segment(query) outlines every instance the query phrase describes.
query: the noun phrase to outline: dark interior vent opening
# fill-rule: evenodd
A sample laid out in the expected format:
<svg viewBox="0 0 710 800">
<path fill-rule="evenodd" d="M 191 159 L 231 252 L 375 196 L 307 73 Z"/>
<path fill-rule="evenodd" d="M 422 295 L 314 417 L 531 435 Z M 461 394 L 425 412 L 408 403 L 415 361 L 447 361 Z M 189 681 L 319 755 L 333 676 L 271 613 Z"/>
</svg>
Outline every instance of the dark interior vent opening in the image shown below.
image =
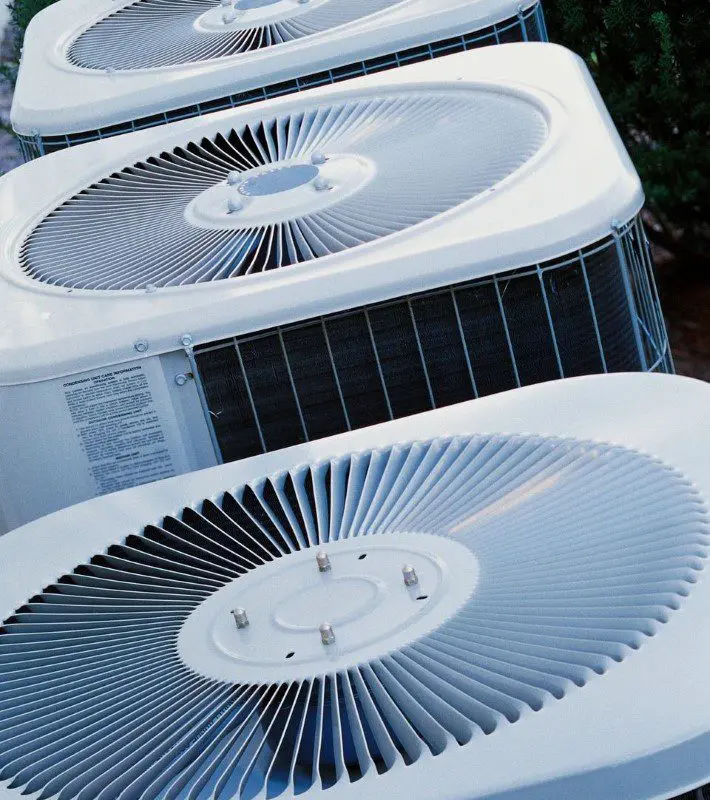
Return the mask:
<svg viewBox="0 0 710 800">
<path fill-rule="evenodd" d="M 615 236 L 563 259 L 462 284 L 215 343 L 196 349 L 196 363 L 221 459 L 227 462 L 531 384 L 581 375 L 634 371 L 673 372 L 668 340 L 653 277 L 653 268 L 641 222 L 636 219 Z"/>
</svg>

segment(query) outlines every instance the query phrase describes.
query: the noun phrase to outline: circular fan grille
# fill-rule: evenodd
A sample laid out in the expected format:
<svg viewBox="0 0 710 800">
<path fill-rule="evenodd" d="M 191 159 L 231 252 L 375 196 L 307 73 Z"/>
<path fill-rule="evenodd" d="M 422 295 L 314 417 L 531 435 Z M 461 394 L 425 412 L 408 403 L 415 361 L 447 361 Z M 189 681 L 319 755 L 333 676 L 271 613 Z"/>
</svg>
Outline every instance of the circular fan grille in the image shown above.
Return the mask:
<svg viewBox="0 0 710 800">
<path fill-rule="evenodd" d="M 584 442 L 523 437 L 479 436 L 404 445 L 308 466 L 250 485 L 151 525 L 66 575 L 6 620 L 0 636 L 0 778 L 21 791 L 69 799 L 271 797 L 350 782 L 468 744 L 506 724 L 525 724 L 525 716 L 561 700 L 629 656 L 668 622 L 692 587 L 708 553 L 709 531 L 706 511 L 687 480 L 664 465 L 632 451 Z M 426 534 L 447 546 L 466 547 L 480 562 L 480 579 L 468 600 L 433 630 L 381 656 L 284 680 L 242 681 L 236 662 L 233 680 L 208 679 L 187 667 L 177 641 L 189 618 L 225 588 L 324 548 L 335 557 L 349 543 L 399 542 Z M 428 599 L 417 594 L 410 601 L 425 610 Z M 355 562 L 367 573 L 368 558 Z M 347 641 L 348 623 L 337 633 Z"/>
<path fill-rule="evenodd" d="M 320 107 L 259 122 L 162 153 L 111 175 L 71 198 L 44 219 L 25 240 L 20 256 L 21 267 L 36 280 L 65 287 L 94 289 L 141 289 L 216 281 L 308 261 L 353 248 L 415 225 L 478 195 L 521 167 L 543 144 L 548 130 L 543 113 L 526 101 L 501 94 L 464 90 L 400 94 Z M 185 213 L 195 198 L 209 191 L 227 191 L 230 173 L 251 173 L 268 167 L 281 168 L 326 159 L 318 171 L 336 170 L 327 192 L 318 192 L 317 183 L 281 193 L 290 202 L 288 213 L 278 212 L 277 196 L 238 198 L 247 209 L 230 214 L 226 198 L 219 210 L 224 224 L 205 228 L 193 223 Z M 351 159 L 370 163 L 372 176 L 350 191 L 338 184 L 337 164 Z M 263 202 L 264 212 L 256 222 L 249 222 L 250 207 Z"/>
<path fill-rule="evenodd" d="M 71 62 L 82 67 L 96 69 L 132 70 L 199 62 L 259 50 L 330 30 L 400 4 L 404 0 L 312 0 L 302 3 L 297 0 L 265 1 L 260 2 L 237 0 L 235 8 L 238 12 L 234 20 L 226 24 L 221 20 L 223 11 L 216 0 L 137 0 L 100 21 L 79 36 L 69 48 L 68 57 Z M 196 24 L 204 14 L 215 13 L 215 24 L 204 30 Z"/>
</svg>

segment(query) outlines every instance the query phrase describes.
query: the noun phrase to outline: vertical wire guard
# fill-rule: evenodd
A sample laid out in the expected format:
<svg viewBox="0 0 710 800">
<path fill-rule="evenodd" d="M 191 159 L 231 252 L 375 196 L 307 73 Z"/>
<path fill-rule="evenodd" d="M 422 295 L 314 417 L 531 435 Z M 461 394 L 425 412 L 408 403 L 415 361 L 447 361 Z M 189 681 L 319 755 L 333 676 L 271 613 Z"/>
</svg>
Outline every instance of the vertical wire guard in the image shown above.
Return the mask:
<svg viewBox="0 0 710 800">
<path fill-rule="evenodd" d="M 593 295 L 590 284 L 584 252 L 580 251 L 579 256 L 585 287 L 588 302 L 590 309 L 601 361 L 604 373 L 608 373 L 609 371 L 599 325 L 599 322 Z"/>
<path fill-rule="evenodd" d="M 437 406 L 434 395 L 432 381 L 429 374 L 425 357 L 422 346 L 420 333 L 417 326 L 417 323 L 412 305 L 411 300 L 408 300 L 407 305 L 412 324 L 418 351 L 425 379 L 431 409 L 434 410 Z"/>
<path fill-rule="evenodd" d="M 259 439 L 263 453 L 269 452 L 267 446 L 253 395 L 251 387 L 238 340 L 234 339 L 234 346 L 239 362 L 239 366 L 244 379 L 245 387 L 254 421 L 257 429 Z"/>
<path fill-rule="evenodd" d="M 639 221 L 633 220 L 608 238 L 561 258 L 454 285 L 447 286 L 260 331 L 198 348 L 196 370 L 203 368 L 205 389 L 212 408 L 221 414 L 212 427 L 221 443 L 224 460 L 229 461 L 299 443 L 305 430 L 309 439 L 345 432 L 431 408 L 440 407 L 555 378 L 626 370 L 672 372 L 667 338 L 653 278 L 652 265 Z M 261 381 L 251 384 L 254 363 L 279 383 L 281 394 L 265 397 Z M 265 402 L 287 432 L 276 444 L 268 434 L 270 422 L 260 417 Z M 322 331 L 320 339 L 305 330 Z M 213 357 L 228 350 L 236 355 Z M 247 342 L 250 355 L 242 359 Z"/>
<path fill-rule="evenodd" d="M 522 5 L 518 7 L 518 18 L 521 31 L 522 38 L 524 42 L 528 42 L 528 36 L 526 20 L 526 14 L 525 10 Z"/>
<path fill-rule="evenodd" d="M 614 222 L 612 229 L 612 234 L 617 253 L 629 310 L 631 317 L 634 335 L 643 372 L 648 371 L 648 362 L 643 342 L 637 305 L 634 296 L 628 260 L 626 254 L 624 246 L 623 235 L 624 227 Z"/>
<path fill-rule="evenodd" d="M 540 41 L 546 42 L 549 41 L 549 36 L 544 12 L 542 3 L 538 3 L 535 9 L 535 16 L 540 39 Z"/>
<path fill-rule="evenodd" d="M 352 426 L 339 375 L 332 349 L 325 320 L 321 319 L 320 323 L 326 345 L 329 360 L 343 412 L 348 432 L 352 430 Z"/>
<path fill-rule="evenodd" d="M 641 253 L 642 245 L 638 237 L 638 231 L 631 225 L 624 236 L 623 243 L 628 260 L 637 307 L 639 311 L 639 323 L 649 363 L 649 371 L 654 371 L 663 362 L 665 355 L 661 346 L 662 342 L 659 329 L 656 310 L 653 306 L 652 293 L 649 282 L 650 276 L 643 263 Z"/>
<path fill-rule="evenodd" d="M 456 319 L 458 332 L 463 349 L 467 369 L 471 383 L 474 398 L 478 399 L 480 395 L 474 373 L 470 354 L 467 346 L 458 302 L 455 290 L 450 291 L 451 296 Z"/>
<path fill-rule="evenodd" d="M 40 135 L 38 133 L 29 136 L 19 135 L 16 137 L 19 144 L 21 154 L 24 162 L 26 163 L 44 155 L 44 144 Z"/>
<path fill-rule="evenodd" d="M 520 388 L 521 384 L 516 356 L 512 341 L 506 313 L 503 303 L 503 295 L 500 290 L 497 276 L 494 280 L 494 284 L 497 301 L 501 316 L 504 328 L 512 366 L 515 377 L 516 387 Z"/>
<path fill-rule="evenodd" d="M 28 144 L 25 138 L 18 136 L 18 141 L 20 148 L 21 154 L 24 162 L 26 163 L 36 157 L 31 154 Z"/>
<path fill-rule="evenodd" d="M 539 285 L 545 308 L 556 360 L 560 378 L 565 378 L 565 371 L 563 365 L 553 319 L 551 312 L 549 300 L 544 282 L 542 269 L 539 263 L 536 268 Z"/>
<path fill-rule="evenodd" d="M 218 464 L 223 464 L 224 462 L 218 436 L 213 423 L 212 415 L 200 372 L 192 346 L 185 346 L 185 353 L 188 359 L 197 390 L 200 402 L 215 456 Z"/>
<path fill-rule="evenodd" d="M 637 244 L 639 281 L 644 288 L 647 300 L 649 318 L 657 351 L 660 353 L 660 363 L 655 369 L 671 374 L 675 374 L 675 368 L 655 275 L 655 267 L 650 246 L 640 215 L 634 222 L 633 231 L 633 239 Z"/>
<path fill-rule="evenodd" d="M 287 372 L 290 385 L 296 405 L 297 411 L 305 442 L 309 442 L 309 435 L 297 388 L 295 383 L 293 373 L 290 362 L 288 351 L 284 342 L 283 331 L 279 328 L 278 333 L 279 341 Z"/>
<path fill-rule="evenodd" d="M 35 143 L 38 154 L 41 156 L 45 155 L 44 143 L 39 131 L 35 131 L 34 138 Z"/>
<path fill-rule="evenodd" d="M 375 356 L 378 372 L 385 398 L 390 420 L 394 420 L 393 410 L 390 395 L 387 387 L 375 337 L 370 317 L 366 309 L 365 314 L 370 342 Z"/>
</svg>

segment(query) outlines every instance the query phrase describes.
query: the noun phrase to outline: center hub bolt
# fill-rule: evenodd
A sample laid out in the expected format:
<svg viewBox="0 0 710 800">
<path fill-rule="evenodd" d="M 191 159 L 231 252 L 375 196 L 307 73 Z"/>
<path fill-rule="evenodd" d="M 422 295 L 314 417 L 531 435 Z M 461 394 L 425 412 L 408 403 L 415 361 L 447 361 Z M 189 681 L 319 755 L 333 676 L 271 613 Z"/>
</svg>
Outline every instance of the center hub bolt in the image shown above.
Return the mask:
<svg viewBox="0 0 710 800">
<path fill-rule="evenodd" d="M 335 634 L 332 625 L 329 623 L 322 623 L 319 628 L 322 644 L 325 646 L 330 646 L 334 644 L 336 640 Z"/>
<path fill-rule="evenodd" d="M 321 192 L 332 190 L 333 186 L 331 182 L 325 178 L 319 177 L 314 180 L 313 185 L 316 191 Z"/>
<path fill-rule="evenodd" d="M 247 628 L 249 625 L 249 621 L 247 613 L 245 609 L 240 607 L 232 611 L 233 616 L 235 621 L 236 627 L 241 630 Z"/>
<path fill-rule="evenodd" d="M 405 565 L 402 569 L 403 576 L 405 585 L 409 588 L 418 584 L 418 577 L 414 567 L 410 565 Z"/>
</svg>

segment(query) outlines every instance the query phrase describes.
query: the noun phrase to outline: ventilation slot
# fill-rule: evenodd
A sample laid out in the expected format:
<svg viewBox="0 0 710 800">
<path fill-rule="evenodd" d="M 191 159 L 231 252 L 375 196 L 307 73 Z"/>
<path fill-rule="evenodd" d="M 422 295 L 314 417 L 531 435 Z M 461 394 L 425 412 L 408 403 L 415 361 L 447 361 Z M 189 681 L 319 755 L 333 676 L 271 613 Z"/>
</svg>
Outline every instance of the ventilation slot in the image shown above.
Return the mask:
<svg viewBox="0 0 710 800">
<path fill-rule="evenodd" d="M 517 16 L 506 20 L 496 25 L 459 36 L 414 47 L 394 53 L 303 76 L 287 81 L 187 106 L 97 129 L 46 137 L 17 134 L 17 138 L 25 161 L 75 145 L 197 116 L 229 108 L 235 108 L 268 99 L 346 80 L 440 57 L 502 43 L 526 41 L 548 41 L 542 8 L 539 3 Z"/>
<path fill-rule="evenodd" d="M 196 351 L 197 374 L 211 412 L 208 416 L 223 461 L 230 461 L 527 385 L 560 378 L 608 372 L 637 371 L 673 372 L 667 339 L 641 222 L 633 222 L 621 232 L 619 241 L 611 238 L 568 258 L 470 283 L 451 287 L 206 346 Z"/>
<path fill-rule="evenodd" d="M 707 557 L 710 535 L 706 511 L 685 479 L 659 462 L 622 448 L 568 440 L 495 436 L 435 440 L 346 457 L 261 480 L 148 527 L 91 559 L 27 602 L 0 628 L 0 775 L 19 792 L 64 798 L 177 797 L 255 798 L 330 788 L 476 744 L 481 736 L 494 736 L 501 723 L 523 725 L 529 715 L 572 694 L 644 645 L 683 603 Z M 407 645 L 346 668 L 285 680 L 240 683 L 238 666 L 232 682 L 206 679 L 187 667 L 175 642 L 192 615 L 221 590 L 248 580 L 269 562 L 298 557 L 298 549 L 347 546 L 361 539 L 372 556 L 361 563 L 366 570 L 383 539 L 387 550 L 406 542 L 411 530 L 441 538 L 441 547 L 460 547 L 475 555 L 488 577 L 445 623 Z"/>
</svg>

